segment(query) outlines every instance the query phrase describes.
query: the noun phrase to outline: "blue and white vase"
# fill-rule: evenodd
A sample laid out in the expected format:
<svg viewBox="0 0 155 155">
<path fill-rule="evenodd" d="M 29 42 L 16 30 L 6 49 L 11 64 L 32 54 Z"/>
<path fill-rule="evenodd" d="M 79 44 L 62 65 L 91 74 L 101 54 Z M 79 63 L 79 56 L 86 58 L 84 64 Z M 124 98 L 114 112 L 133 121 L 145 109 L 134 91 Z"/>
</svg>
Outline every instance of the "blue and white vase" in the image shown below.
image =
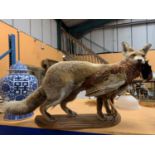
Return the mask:
<svg viewBox="0 0 155 155">
<path fill-rule="evenodd" d="M 11 66 L 9 70 L 9 75 L 8 75 L 0 80 L 0 93 L 4 101 L 10 101 L 14 100 L 19 101 L 24 99 L 34 91 L 38 86 L 38 81 L 36 77 L 32 75 L 29 74 L 29 71 L 26 65 L 24 65 L 19 62 L 17 62 L 17 63 Z M 34 113 L 30 113 L 25 115 L 14 115 L 7 113 L 4 115 L 4 119 L 9 120 L 19 120 L 31 117 L 33 114 Z"/>
</svg>

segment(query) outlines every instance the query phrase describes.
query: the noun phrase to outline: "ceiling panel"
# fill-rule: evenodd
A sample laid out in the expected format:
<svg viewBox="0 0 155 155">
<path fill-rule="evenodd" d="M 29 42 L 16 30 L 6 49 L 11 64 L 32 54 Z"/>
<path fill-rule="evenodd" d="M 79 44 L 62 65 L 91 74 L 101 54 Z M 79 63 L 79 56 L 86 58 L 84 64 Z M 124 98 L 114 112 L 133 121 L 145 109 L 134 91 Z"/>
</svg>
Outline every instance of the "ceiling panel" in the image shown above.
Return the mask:
<svg viewBox="0 0 155 155">
<path fill-rule="evenodd" d="M 70 27 L 78 25 L 83 23 L 89 19 L 62 19 L 62 20 L 67 27 Z"/>
</svg>

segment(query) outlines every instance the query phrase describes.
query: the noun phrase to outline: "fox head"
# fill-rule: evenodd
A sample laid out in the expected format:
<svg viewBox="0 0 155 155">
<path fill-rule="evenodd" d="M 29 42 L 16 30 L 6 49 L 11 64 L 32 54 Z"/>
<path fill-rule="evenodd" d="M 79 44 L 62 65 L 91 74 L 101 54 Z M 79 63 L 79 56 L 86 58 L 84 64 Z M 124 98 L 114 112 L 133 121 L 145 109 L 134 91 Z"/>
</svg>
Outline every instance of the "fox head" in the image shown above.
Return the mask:
<svg viewBox="0 0 155 155">
<path fill-rule="evenodd" d="M 126 58 L 134 60 L 136 62 L 145 64 L 146 59 L 146 55 L 148 51 L 151 47 L 153 45 L 149 44 L 148 44 L 145 46 L 140 50 L 135 50 L 130 47 L 127 42 L 122 42 L 123 52 L 123 53 Z"/>
<path fill-rule="evenodd" d="M 149 65 L 147 60 L 146 59 L 146 55 L 149 50 L 150 49 L 152 45 L 150 44 L 148 44 L 145 46 L 140 50 L 135 50 L 130 47 L 127 42 L 122 42 L 123 52 L 123 53 L 126 58 L 131 60 L 138 64 L 140 64 L 141 68 L 141 72 L 142 78 L 146 80 L 150 80 L 152 77 L 152 70 L 150 65 Z"/>
</svg>

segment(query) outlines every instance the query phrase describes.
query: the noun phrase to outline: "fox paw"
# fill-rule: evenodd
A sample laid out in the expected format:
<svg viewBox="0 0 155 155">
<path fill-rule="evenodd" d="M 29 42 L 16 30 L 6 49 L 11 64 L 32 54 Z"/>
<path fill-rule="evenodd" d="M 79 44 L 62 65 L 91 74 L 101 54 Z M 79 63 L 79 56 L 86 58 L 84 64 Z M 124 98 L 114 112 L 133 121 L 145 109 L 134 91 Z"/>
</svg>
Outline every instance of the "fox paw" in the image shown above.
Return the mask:
<svg viewBox="0 0 155 155">
<path fill-rule="evenodd" d="M 57 120 L 52 116 L 47 116 L 49 117 L 45 117 L 45 119 L 49 122 L 53 122 Z"/>
<path fill-rule="evenodd" d="M 107 119 L 104 115 L 100 116 L 98 114 L 97 118 L 102 121 L 107 121 Z"/>
<path fill-rule="evenodd" d="M 70 111 L 70 113 L 68 115 L 72 117 L 76 117 L 77 115 L 77 113 L 76 112 Z"/>
</svg>

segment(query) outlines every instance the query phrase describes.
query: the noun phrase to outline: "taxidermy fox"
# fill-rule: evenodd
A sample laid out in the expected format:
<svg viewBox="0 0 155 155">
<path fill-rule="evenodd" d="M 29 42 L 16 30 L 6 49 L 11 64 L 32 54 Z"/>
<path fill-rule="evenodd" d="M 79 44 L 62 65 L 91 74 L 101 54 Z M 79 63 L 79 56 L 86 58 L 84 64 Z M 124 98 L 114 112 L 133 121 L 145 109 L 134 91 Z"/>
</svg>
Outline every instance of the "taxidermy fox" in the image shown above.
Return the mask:
<svg viewBox="0 0 155 155">
<path fill-rule="evenodd" d="M 33 111 L 40 106 L 40 110 L 42 114 L 47 120 L 52 121 L 54 120 L 54 117 L 46 111 L 51 107 L 53 107 L 59 104 L 66 113 L 71 116 L 76 116 L 76 113 L 71 110 L 66 106 L 68 102 L 73 100 L 81 90 L 86 90 L 88 96 L 104 96 L 111 94 L 109 97 L 116 95 L 118 90 L 122 91 L 126 85 L 131 84 L 132 80 L 139 76 L 141 73 L 142 64 L 145 64 L 146 60 L 145 59 L 146 54 L 151 46 L 151 44 L 146 45 L 142 50 L 136 51 L 130 48 L 128 44 L 123 42 L 123 52 L 126 58 L 120 62 L 113 64 L 96 64 L 88 62 L 80 61 L 70 61 L 60 62 L 52 66 L 48 69 L 41 85 L 41 86 L 25 99 L 21 101 L 14 101 L 8 102 L 4 104 L 5 112 L 19 115 L 29 113 Z M 97 111 L 100 119 L 103 117 L 101 112 L 102 106 L 98 105 Z M 149 75 L 145 78 L 150 79 L 150 71 Z"/>
</svg>

